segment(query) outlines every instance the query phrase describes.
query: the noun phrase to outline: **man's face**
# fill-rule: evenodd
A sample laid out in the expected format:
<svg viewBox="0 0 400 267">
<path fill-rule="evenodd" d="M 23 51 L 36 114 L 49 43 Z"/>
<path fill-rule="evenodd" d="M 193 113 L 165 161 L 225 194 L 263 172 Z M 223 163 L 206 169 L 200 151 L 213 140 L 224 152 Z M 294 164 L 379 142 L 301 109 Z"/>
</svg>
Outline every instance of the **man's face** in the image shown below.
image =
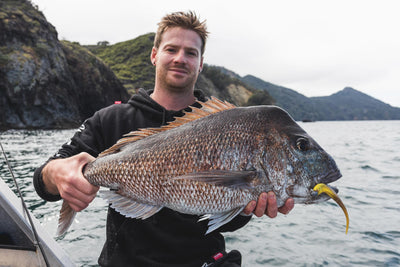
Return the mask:
<svg viewBox="0 0 400 267">
<path fill-rule="evenodd" d="M 156 84 L 164 89 L 177 90 L 181 91 L 183 89 L 193 89 L 195 83 L 203 65 L 203 59 L 201 55 L 201 50 L 202 42 L 200 36 L 192 30 L 189 30 L 178 27 L 174 27 L 164 32 L 159 48 L 153 48 L 151 56 L 151 60 L 156 66 Z"/>
</svg>

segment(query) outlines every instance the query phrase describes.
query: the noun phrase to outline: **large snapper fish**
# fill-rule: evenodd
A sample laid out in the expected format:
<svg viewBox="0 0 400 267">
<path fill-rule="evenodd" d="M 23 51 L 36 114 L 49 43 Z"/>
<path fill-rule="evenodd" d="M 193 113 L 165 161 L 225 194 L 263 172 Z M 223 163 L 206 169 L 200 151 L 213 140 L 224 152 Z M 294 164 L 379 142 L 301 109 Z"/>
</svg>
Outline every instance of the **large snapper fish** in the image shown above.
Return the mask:
<svg viewBox="0 0 400 267">
<path fill-rule="evenodd" d="M 324 201 L 332 197 L 342 208 L 345 213 L 348 227 L 348 217 L 346 209 L 336 194 L 337 189 L 326 185 L 340 178 L 341 174 L 333 159 L 281 108 L 274 106 L 237 107 L 212 97 L 208 102 L 200 102 L 202 109 L 195 108 L 168 125 L 158 128 L 143 129 L 129 133 L 110 148 L 100 154 L 96 160 L 88 164 L 84 170 L 84 177 L 94 185 L 111 188 L 104 196 L 115 210 L 127 217 L 145 219 L 153 215 L 165 207 L 182 213 L 199 215 L 209 220 L 207 234 L 227 223 L 240 213 L 249 202 L 257 199 L 262 192 L 274 191 L 278 206 L 283 206 L 287 198 L 293 198 L 295 203 L 309 204 Z M 64 201 L 59 222 L 58 234 L 63 234 L 73 221 L 75 213 Z"/>
</svg>

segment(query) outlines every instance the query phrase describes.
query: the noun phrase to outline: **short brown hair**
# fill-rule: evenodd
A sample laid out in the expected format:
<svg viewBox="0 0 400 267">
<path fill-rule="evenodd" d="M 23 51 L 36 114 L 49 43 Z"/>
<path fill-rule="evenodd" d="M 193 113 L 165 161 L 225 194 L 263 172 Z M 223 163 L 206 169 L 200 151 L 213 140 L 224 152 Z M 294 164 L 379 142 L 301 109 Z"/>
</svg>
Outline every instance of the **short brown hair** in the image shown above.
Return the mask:
<svg viewBox="0 0 400 267">
<path fill-rule="evenodd" d="M 190 11 L 186 12 L 175 12 L 164 16 L 158 24 L 158 29 L 154 41 L 154 47 L 159 48 L 161 41 L 162 36 L 165 31 L 170 28 L 176 27 L 180 27 L 186 29 L 192 30 L 198 34 L 202 40 L 201 55 L 203 55 L 205 50 L 206 41 L 208 36 L 208 32 L 206 26 L 205 20 L 201 22 L 194 12 Z"/>
</svg>

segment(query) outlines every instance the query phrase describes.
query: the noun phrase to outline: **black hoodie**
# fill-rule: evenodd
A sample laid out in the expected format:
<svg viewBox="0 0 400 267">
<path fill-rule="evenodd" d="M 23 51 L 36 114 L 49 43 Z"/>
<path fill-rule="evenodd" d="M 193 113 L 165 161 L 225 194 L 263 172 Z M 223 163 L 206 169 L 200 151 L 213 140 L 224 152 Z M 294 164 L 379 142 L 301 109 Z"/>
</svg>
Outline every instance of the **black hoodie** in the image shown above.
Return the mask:
<svg viewBox="0 0 400 267">
<path fill-rule="evenodd" d="M 127 218 L 109 207 L 107 219 L 107 237 L 98 263 L 103 266 L 200 266 L 218 252 L 225 251 L 225 244 L 224 237 L 218 232 L 225 231 L 233 231 L 243 226 L 249 221 L 250 217 L 238 216 L 233 220 L 216 231 L 206 235 L 207 221 L 198 222 L 199 216 L 182 214 L 166 208 L 146 220 Z M 174 117 L 183 116 L 183 111 L 167 111 L 150 97 L 150 92 L 141 89 L 125 104 L 118 104 L 107 107 L 98 111 L 90 118 L 86 120 L 68 143 L 64 144 L 57 154 L 49 159 L 66 158 L 84 151 L 95 157 L 102 151 L 111 146 L 125 134 L 140 128 L 158 127 L 172 121 Z M 45 200 L 52 201 L 61 200 L 60 196 L 51 195 L 45 191 L 41 175 L 44 164 L 34 172 L 34 183 L 37 193 Z M 204 101 L 206 97 L 199 91 L 195 91 L 195 95 L 199 100 Z"/>
</svg>

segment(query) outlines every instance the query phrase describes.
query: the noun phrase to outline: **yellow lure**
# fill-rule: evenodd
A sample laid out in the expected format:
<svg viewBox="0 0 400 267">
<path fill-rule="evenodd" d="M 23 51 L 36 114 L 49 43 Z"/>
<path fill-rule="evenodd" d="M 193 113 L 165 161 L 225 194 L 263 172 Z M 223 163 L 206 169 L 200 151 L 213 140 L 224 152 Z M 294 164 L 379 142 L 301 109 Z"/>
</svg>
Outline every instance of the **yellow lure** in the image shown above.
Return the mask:
<svg viewBox="0 0 400 267">
<path fill-rule="evenodd" d="M 317 184 L 313 189 L 313 190 L 318 192 L 318 195 L 322 194 L 320 193 L 325 193 L 335 201 L 342 209 L 345 214 L 346 218 L 346 234 L 348 233 L 349 223 L 349 218 L 348 213 L 346 208 L 341 200 L 333 190 L 328 186 L 326 184 L 320 183 L 321 184 Z"/>
</svg>

